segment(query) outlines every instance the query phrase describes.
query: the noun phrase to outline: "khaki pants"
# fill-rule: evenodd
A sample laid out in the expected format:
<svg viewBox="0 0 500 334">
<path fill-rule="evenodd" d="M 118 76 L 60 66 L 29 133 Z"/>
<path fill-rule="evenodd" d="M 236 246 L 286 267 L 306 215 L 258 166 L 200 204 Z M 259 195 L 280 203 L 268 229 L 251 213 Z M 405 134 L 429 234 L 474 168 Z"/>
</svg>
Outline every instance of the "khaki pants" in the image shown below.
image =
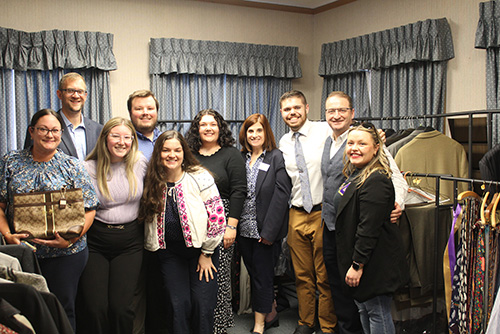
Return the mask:
<svg viewBox="0 0 500 334">
<path fill-rule="evenodd" d="M 316 289 L 319 293 L 318 308 L 318 317 L 321 330 L 326 333 L 333 333 L 337 322 L 330 290 L 326 269 L 323 258 L 323 229 L 321 226 L 321 211 L 314 211 L 309 214 L 304 211 L 296 210 L 298 209 L 290 209 L 289 218 L 288 243 L 294 268 L 296 279 L 296 287 L 298 300 L 299 316 L 299 325 L 306 325 L 312 328 L 314 326 L 316 310 Z"/>
</svg>

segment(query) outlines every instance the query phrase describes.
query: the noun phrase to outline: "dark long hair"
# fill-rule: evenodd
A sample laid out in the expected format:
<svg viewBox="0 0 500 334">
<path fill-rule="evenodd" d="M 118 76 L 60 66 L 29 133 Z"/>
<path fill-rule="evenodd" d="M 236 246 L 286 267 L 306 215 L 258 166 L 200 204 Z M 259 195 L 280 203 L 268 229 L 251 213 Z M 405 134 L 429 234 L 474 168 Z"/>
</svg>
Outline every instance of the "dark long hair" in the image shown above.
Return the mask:
<svg viewBox="0 0 500 334">
<path fill-rule="evenodd" d="M 218 112 L 213 109 L 204 109 L 199 112 L 192 121 L 191 126 L 187 132 L 186 135 L 187 142 L 189 146 L 194 152 L 198 152 L 202 145 L 202 144 L 199 132 L 199 124 L 203 116 L 208 115 L 213 116 L 218 125 L 219 131 L 219 136 L 217 140 L 218 144 L 222 147 L 229 147 L 234 146 L 235 142 L 228 124 L 224 119 Z"/>
<path fill-rule="evenodd" d="M 50 115 L 55 117 L 59 122 L 61 126 L 61 129 L 64 128 L 63 124 L 65 123 L 64 122 L 61 116 L 55 111 L 51 109 L 41 109 L 33 115 L 29 126 L 33 128 L 35 127 L 39 119 L 44 116 Z"/>
<path fill-rule="evenodd" d="M 170 130 L 161 134 L 156 141 L 152 155 L 149 163 L 144 182 L 144 189 L 139 212 L 139 221 L 144 222 L 151 222 L 152 217 L 156 214 L 162 212 L 163 198 L 163 193 L 166 186 L 167 178 L 167 173 L 165 168 L 162 164 L 161 158 L 161 154 L 165 141 L 172 139 L 177 139 L 180 143 L 182 147 L 184 156 L 182 166 L 182 170 L 186 172 L 194 172 L 200 170 L 202 167 L 191 151 L 184 137 L 178 131 Z"/>
</svg>

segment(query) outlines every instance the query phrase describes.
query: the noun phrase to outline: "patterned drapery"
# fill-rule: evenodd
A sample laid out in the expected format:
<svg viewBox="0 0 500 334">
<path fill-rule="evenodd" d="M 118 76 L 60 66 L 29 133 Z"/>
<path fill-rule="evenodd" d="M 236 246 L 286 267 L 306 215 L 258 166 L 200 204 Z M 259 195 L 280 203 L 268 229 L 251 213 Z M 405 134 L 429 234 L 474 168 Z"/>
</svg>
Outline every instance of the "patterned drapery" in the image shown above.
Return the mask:
<svg viewBox="0 0 500 334">
<path fill-rule="evenodd" d="M 41 109 L 46 108 L 57 110 L 61 108 L 61 103 L 56 94 L 59 80 L 65 73 L 74 71 L 80 73 L 85 79 L 87 85 L 88 95 L 83 111 L 84 115 L 100 123 L 104 123 L 112 116 L 109 83 L 109 71 L 117 68 L 116 61 L 112 51 L 113 43 L 113 35 L 107 33 L 54 30 L 35 32 L 26 32 L 0 27 L 0 154 L 23 147 L 26 130 L 32 115 Z"/>
<path fill-rule="evenodd" d="M 450 26 L 446 18 L 425 20 L 399 27 L 322 45 L 322 54 L 319 69 L 319 75 L 324 77 L 322 100 L 323 105 L 329 91 L 347 89 L 346 93 L 353 97 L 358 117 L 374 117 L 405 116 L 444 113 L 444 104 L 446 88 L 446 62 L 454 57 L 454 52 Z M 412 126 L 403 122 L 384 122 L 380 123 L 380 127 L 392 127 L 396 129 Z M 438 121 L 432 125 L 441 130 L 442 124 Z M 367 78 L 361 81 L 360 76 Z M 345 83 L 339 86 L 338 82 Z M 339 82 L 338 78 L 344 78 Z"/>
<path fill-rule="evenodd" d="M 482 49 L 486 49 L 486 105 L 488 109 L 500 109 L 500 104 L 499 100 L 500 96 L 500 34 L 497 32 L 500 27 L 500 5 L 495 1 L 479 3 L 479 19 L 475 39 L 475 48 Z M 500 115 L 494 114 L 492 118 L 492 140 L 493 144 L 500 142 L 500 137 L 497 130 L 500 129 Z"/>
<path fill-rule="evenodd" d="M 287 131 L 286 126 L 282 120 L 279 110 L 279 99 L 282 94 L 292 88 L 291 79 L 301 77 L 301 69 L 298 59 L 298 47 L 262 45 L 229 42 L 188 40 L 168 38 L 166 39 L 151 39 L 150 48 L 150 63 L 151 89 L 159 100 L 160 105 L 158 119 L 166 121 L 171 120 L 191 120 L 201 109 L 212 108 L 218 111 L 227 120 L 243 120 L 250 115 L 258 112 L 266 115 L 270 121 L 272 129 L 277 140 Z M 241 123 L 234 123 L 230 126 L 236 140 Z M 189 127 L 189 123 L 177 124 L 177 130 L 184 133 Z M 169 127 L 163 125 L 163 130 Z"/>
</svg>

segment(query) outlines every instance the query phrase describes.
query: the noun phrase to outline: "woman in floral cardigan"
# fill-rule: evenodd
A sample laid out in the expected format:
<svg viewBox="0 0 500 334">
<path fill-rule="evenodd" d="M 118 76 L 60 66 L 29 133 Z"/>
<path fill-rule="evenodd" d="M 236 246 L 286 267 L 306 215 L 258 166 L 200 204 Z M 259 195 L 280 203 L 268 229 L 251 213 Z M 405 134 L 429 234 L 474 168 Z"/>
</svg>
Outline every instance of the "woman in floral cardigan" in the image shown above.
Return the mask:
<svg viewBox="0 0 500 334">
<path fill-rule="evenodd" d="M 213 178 L 209 172 L 199 165 L 181 134 L 175 131 L 167 131 L 157 139 L 146 176 L 144 194 L 141 202 L 140 217 L 145 222 L 145 248 L 157 254 L 164 283 L 168 307 L 169 332 L 173 334 L 190 333 L 211 333 L 213 326 L 214 310 L 217 298 L 217 256 L 216 252 L 225 230 L 225 216 L 222 202 Z"/>
</svg>

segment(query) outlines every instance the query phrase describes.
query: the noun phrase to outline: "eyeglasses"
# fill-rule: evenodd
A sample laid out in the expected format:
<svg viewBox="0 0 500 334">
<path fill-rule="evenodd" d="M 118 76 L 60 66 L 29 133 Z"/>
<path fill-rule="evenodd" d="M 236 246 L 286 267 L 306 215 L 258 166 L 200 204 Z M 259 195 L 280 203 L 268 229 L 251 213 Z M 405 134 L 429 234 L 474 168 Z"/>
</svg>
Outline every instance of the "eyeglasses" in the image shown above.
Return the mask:
<svg viewBox="0 0 500 334">
<path fill-rule="evenodd" d="M 354 108 L 333 108 L 331 109 L 326 109 L 325 112 L 327 114 L 331 114 L 338 113 L 342 115 L 344 115 L 349 111 L 353 109 Z"/>
<path fill-rule="evenodd" d="M 86 94 L 87 92 L 86 90 L 78 89 L 62 89 L 60 90 L 64 92 L 68 95 L 72 95 L 76 93 L 81 96 L 82 95 Z"/>
<path fill-rule="evenodd" d="M 39 135 L 45 136 L 49 134 L 49 133 L 53 133 L 51 134 L 56 137 L 61 135 L 63 131 L 63 129 L 49 129 L 42 127 L 38 127 L 34 128 L 36 129 Z"/>
<path fill-rule="evenodd" d="M 122 140 L 122 138 L 125 143 L 130 143 L 133 141 L 134 137 L 135 136 L 128 135 L 124 135 L 124 136 L 117 134 L 112 133 L 110 134 L 109 135 L 110 139 L 111 139 L 116 142 L 118 142 Z"/>
</svg>

